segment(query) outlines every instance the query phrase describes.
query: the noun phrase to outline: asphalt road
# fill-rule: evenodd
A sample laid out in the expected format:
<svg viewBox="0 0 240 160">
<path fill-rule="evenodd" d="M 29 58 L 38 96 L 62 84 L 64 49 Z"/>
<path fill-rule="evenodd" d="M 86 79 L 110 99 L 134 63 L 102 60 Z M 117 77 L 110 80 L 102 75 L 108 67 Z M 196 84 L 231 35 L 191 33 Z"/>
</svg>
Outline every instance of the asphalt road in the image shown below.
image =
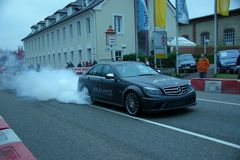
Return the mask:
<svg viewBox="0 0 240 160">
<path fill-rule="evenodd" d="M 187 109 L 170 112 L 166 112 L 155 114 L 147 114 L 139 118 L 133 118 L 127 115 L 125 111 L 114 107 L 102 104 L 96 104 L 99 106 L 67 104 L 63 104 L 53 100 L 51 101 L 42 102 L 16 97 L 14 93 L 10 91 L 0 91 L 0 114 L 8 123 L 11 127 L 39 160 L 111 160 L 161 160 L 236 160 L 240 160 L 240 96 L 238 95 L 207 93 L 198 92 L 198 105 Z"/>
</svg>

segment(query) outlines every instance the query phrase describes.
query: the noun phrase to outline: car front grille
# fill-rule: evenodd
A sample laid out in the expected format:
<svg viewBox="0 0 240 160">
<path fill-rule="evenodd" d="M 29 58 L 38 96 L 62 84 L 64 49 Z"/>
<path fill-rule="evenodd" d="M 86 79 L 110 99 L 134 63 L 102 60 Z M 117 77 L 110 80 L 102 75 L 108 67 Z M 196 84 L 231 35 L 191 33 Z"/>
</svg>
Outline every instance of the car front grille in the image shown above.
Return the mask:
<svg viewBox="0 0 240 160">
<path fill-rule="evenodd" d="M 163 88 L 163 90 L 166 95 L 175 96 L 179 95 L 183 95 L 189 92 L 190 90 L 190 86 L 188 85 L 183 85 L 185 86 L 181 86 L 173 87 Z"/>
</svg>

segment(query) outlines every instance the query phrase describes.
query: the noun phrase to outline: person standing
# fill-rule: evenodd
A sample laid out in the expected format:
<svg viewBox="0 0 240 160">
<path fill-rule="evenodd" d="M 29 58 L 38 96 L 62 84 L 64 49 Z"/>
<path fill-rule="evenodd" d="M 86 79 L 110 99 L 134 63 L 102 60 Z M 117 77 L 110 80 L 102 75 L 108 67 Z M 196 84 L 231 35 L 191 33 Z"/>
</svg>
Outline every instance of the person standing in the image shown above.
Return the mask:
<svg viewBox="0 0 240 160">
<path fill-rule="evenodd" d="M 209 65 L 209 60 L 206 58 L 204 54 L 201 54 L 201 58 L 198 59 L 197 65 L 197 69 L 199 73 L 199 77 L 202 78 L 206 78 L 207 77 L 207 73 L 210 63 Z"/>
<path fill-rule="evenodd" d="M 148 66 L 150 66 L 150 64 L 147 57 L 146 59 L 145 57 L 145 64 Z"/>
<path fill-rule="evenodd" d="M 238 73 L 238 79 L 240 79 L 240 55 L 239 53 L 236 64 Z"/>
</svg>

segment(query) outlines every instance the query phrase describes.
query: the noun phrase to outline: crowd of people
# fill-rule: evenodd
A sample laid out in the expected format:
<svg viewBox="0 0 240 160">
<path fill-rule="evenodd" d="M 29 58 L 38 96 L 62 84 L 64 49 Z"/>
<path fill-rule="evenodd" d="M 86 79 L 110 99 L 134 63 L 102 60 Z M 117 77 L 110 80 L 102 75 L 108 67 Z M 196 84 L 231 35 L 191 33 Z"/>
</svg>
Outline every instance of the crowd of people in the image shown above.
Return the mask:
<svg viewBox="0 0 240 160">
<path fill-rule="evenodd" d="M 96 63 L 97 65 L 97 61 L 95 59 L 92 63 L 92 61 L 86 61 L 81 63 L 80 61 L 77 66 L 78 67 L 90 67 L 95 65 Z M 70 61 L 69 63 L 68 61 L 66 68 L 74 68 L 75 67 L 73 63 Z"/>
</svg>

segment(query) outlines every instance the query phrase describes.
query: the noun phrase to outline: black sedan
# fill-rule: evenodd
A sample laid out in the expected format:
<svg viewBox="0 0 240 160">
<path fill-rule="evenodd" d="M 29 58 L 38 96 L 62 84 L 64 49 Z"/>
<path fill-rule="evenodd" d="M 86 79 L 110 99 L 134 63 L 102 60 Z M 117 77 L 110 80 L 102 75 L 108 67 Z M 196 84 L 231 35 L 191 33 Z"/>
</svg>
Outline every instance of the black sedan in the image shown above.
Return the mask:
<svg viewBox="0 0 240 160">
<path fill-rule="evenodd" d="M 196 96 L 195 91 L 189 81 L 175 78 L 161 74 L 157 71 L 148 66 L 143 63 L 139 62 L 114 62 L 110 63 L 104 64 L 99 64 L 94 66 L 87 72 L 81 76 L 80 76 L 78 84 L 78 91 L 87 90 L 93 102 L 97 101 L 112 104 L 118 106 L 125 107 L 130 115 L 136 116 L 143 112 L 153 112 L 167 110 L 177 109 L 192 106 L 196 104 Z"/>
</svg>

